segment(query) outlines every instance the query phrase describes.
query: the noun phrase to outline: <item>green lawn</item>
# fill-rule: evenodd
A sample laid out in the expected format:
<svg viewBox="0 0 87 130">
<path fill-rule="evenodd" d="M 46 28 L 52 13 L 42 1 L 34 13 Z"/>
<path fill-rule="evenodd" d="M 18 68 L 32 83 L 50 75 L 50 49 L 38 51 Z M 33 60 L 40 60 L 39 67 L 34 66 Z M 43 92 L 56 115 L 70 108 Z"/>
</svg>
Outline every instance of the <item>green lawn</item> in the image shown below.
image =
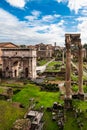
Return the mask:
<svg viewBox="0 0 87 130">
<path fill-rule="evenodd" d="M 54 61 L 50 63 L 49 62 L 48 66 L 53 66 L 57 64 L 58 65 L 62 65 L 62 62 L 58 61 Z"/>
<path fill-rule="evenodd" d="M 23 109 L 18 108 L 11 106 L 13 105 L 9 102 L 4 101 L 0 100 L 0 130 L 10 130 L 12 126 L 16 119 L 23 117 L 24 113 Z"/>
<path fill-rule="evenodd" d="M 46 72 L 59 72 L 62 64 L 62 62 L 54 61 L 50 63 L 49 63 L 46 69 Z"/>
<path fill-rule="evenodd" d="M 0 89 L 0 94 L 4 92 L 4 90 L 1 86 Z"/>
<path fill-rule="evenodd" d="M 23 117 L 28 107 L 31 103 L 29 99 L 32 98 L 34 98 L 34 103 L 36 104 L 35 109 L 41 108 L 40 107 L 40 106 L 44 105 L 44 118 L 43 118 L 45 122 L 43 130 L 59 130 L 56 122 L 52 121 L 52 114 L 51 112 L 47 112 L 46 109 L 48 107 L 52 107 L 53 103 L 53 102 L 57 101 L 56 102 L 62 103 L 64 102 L 60 100 L 60 92 L 51 92 L 41 91 L 39 87 L 34 84 L 26 84 L 28 85 L 23 85 L 23 89 L 22 87 L 21 91 L 14 95 L 13 96 L 12 100 L 18 102 L 22 103 L 25 107 L 26 108 L 22 109 L 12 106 L 13 105 L 9 102 L 0 100 L 0 130 L 10 130 L 14 121 L 19 118 Z M 80 130 L 77 123 L 77 118 L 74 117 L 74 113 L 69 111 L 67 111 L 66 113 L 65 111 L 66 121 L 64 126 L 64 130 Z M 82 129 L 83 130 L 87 130 L 86 128 L 87 120 L 86 122 L 87 116 L 87 102 L 85 101 L 74 100 L 73 103 L 73 104 L 77 109 L 81 109 L 84 113 L 78 118 L 83 122 L 84 125 Z M 11 84 L 10 85 L 11 87 Z"/>
<path fill-rule="evenodd" d="M 34 98 L 36 100 L 34 101 L 36 104 L 35 110 L 36 109 L 40 108 L 40 106 L 44 106 L 45 109 L 44 114 L 44 118 L 45 122 L 44 126 L 44 130 L 58 130 L 58 127 L 55 121 L 54 123 L 52 120 L 51 114 L 50 112 L 46 112 L 46 108 L 48 107 L 52 107 L 53 103 L 54 102 L 56 101 L 62 103 L 60 102 L 64 103 L 62 102 L 64 101 L 61 101 L 59 97 L 60 97 L 60 93 L 58 92 L 50 92 L 40 91 L 40 88 L 38 86 L 31 84 L 27 84 L 29 85 L 25 85 L 27 86 L 17 94 L 13 96 L 13 101 L 21 102 L 26 108 L 27 108 L 30 102 L 29 101 L 30 98 Z"/>
<path fill-rule="evenodd" d="M 66 121 L 64 126 L 64 130 L 80 130 L 77 125 L 76 122 L 75 118 L 72 112 L 68 111 L 67 113 L 66 111 Z"/>
<path fill-rule="evenodd" d="M 49 61 L 47 60 L 38 60 L 37 62 L 38 66 L 41 66 L 47 63 Z"/>
<path fill-rule="evenodd" d="M 43 105 L 45 108 L 49 106 L 52 106 L 53 102 L 57 101 L 61 102 L 60 98 L 59 100 L 60 94 L 59 92 L 50 92 L 40 91 L 40 88 L 37 86 L 33 84 L 27 84 L 29 85 L 25 85 L 27 86 L 17 94 L 13 96 L 13 101 L 21 102 L 26 108 L 28 106 L 30 102 L 29 101 L 30 98 L 34 98 L 35 99 L 36 107 L 39 107 Z"/>
<path fill-rule="evenodd" d="M 43 130 L 59 130 L 56 122 L 52 121 L 52 116 L 51 112 L 45 112 L 44 117 L 45 122 Z"/>
</svg>

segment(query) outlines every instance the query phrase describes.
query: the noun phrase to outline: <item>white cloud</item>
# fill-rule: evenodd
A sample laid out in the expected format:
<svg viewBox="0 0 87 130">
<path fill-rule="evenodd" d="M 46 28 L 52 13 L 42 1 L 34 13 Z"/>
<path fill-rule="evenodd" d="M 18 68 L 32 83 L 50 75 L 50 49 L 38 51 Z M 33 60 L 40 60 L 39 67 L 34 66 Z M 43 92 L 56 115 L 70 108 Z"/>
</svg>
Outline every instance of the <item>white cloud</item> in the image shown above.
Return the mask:
<svg viewBox="0 0 87 130">
<path fill-rule="evenodd" d="M 6 2 L 7 2 L 12 6 L 20 8 L 24 8 L 25 5 L 28 0 L 6 0 Z"/>
<path fill-rule="evenodd" d="M 68 8 L 69 6 L 70 10 L 74 10 L 77 14 L 79 10 L 80 9 L 87 6 L 87 0 L 69 0 L 68 4 Z"/>
<path fill-rule="evenodd" d="M 34 10 L 30 13 L 34 16 L 39 17 L 41 13 L 40 11 Z"/>
<path fill-rule="evenodd" d="M 79 22 L 87 21 L 87 17 L 78 17 L 77 20 Z"/>
<path fill-rule="evenodd" d="M 66 32 L 69 33 L 73 33 L 72 31 L 73 29 L 75 34 L 76 33 L 78 32 L 81 33 L 82 43 L 85 43 L 87 39 L 87 17 L 76 17 L 70 18 L 68 16 L 66 17 L 64 18 L 58 19 L 60 18 L 57 14 L 51 15 L 46 15 L 41 18 L 38 19 L 39 15 L 40 17 L 41 12 L 35 13 L 30 13 L 32 14 L 28 16 L 31 17 L 35 17 L 35 18 L 31 20 L 29 18 L 28 21 L 21 21 L 16 17 L 8 12 L 2 9 L 0 9 L 0 42 L 5 42 L 9 41 L 18 44 L 35 44 L 43 42 L 44 43 L 49 43 L 54 44 L 52 43 L 57 42 L 57 44 L 62 46 L 63 45 L 65 44 L 65 40 L 64 36 Z M 77 22 L 77 24 L 73 25 L 73 24 L 68 27 L 69 23 L 69 19 L 71 20 L 71 18 L 73 22 Z M 52 18 L 54 22 L 50 22 L 52 21 Z M 67 22 L 67 18 L 68 17 L 68 20 Z M 56 19 L 56 24 L 55 22 Z M 27 15 L 26 17 L 28 17 Z M 58 21 L 60 22 L 57 22 Z M 74 29 L 73 28 L 74 26 Z"/>
<path fill-rule="evenodd" d="M 69 0 L 56 0 L 58 3 L 63 2 L 67 2 Z"/>
<path fill-rule="evenodd" d="M 49 25 L 44 24 L 42 19 L 38 20 L 38 19 L 35 21 L 27 21 L 29 22 L 23 21 L 19 21 L 19 19 L 13 15 L 6 11 L 2 9 L 0 9 L 0 42 L 5 42 L 9 41 L 17 44 L 34 44 L 43 42 L 44 43 L 52 43 L 57 42 L 61 45 L 63 45 L 64 41 L 63 37 L 64 35 L 64 30 L 63 26 L 60 27 L 59 23 L 51 24 L 47 24 Z M 29 26 L 31 25 L 32 27 Z M 36 15 L 37 17 L 37 14 Z M 42 33 L 39 33 L 40 32 Z"/>
<path fill-rule="evenodd" d="M 46 15 L 41 17 L 43 18 L 40 18 L 41 14 L 41 12 L 39 11 L 34 10 L 34 12 L 39 12 L 36 14 L 37 13 L 33 13 L 33 11 L 30 13 L 34 15 L 25 16 L 25 19 L 29 20 L 28 21 L 28 25 L 32 26 L 36 26 L 42 24 L 48 24 L 49 23 L 50 24 L 56 21 L 57 20 L 58 22 L 58 20 L 61 16 L 57 14 L 51 15 Z"/>
<path fill-rule="evenodd" d="M 87 17 L 81 17 L 77 19 L 79 21 L 78 26 L 78 30 L 81 34 L 82 41 L 83 45 L 85 43 L 87 43 Z"/>
<path fill-rule="evenodd" d="M 87 0 L 56 0 L 58 3 L 63 2 L 63 3 L 67 3 L 68 2 L 67 6 L 69 7 L 71 11 L 74 10 L 76 14 L 77 13 L 79 13 L 77 12 L 81 9 L 83 9 L 83 7 L 87 7 Z"/>
<path fill-rule="evenodd" d="M 55 20 L 55 19 L 60 17 L 60 15 L 55 14 L 53 15 L 47 15 L 42 18 L 43 21 L 45 22 L 49 22 Z"/>
<path fill-rule="evenodd" d="M 30 13 L 33 15 L 25 16 L 25 20 L 26 19 L 30 21 L 37 20 L 41 13 L 40 11 L 34 10 Z"/>
</svg>

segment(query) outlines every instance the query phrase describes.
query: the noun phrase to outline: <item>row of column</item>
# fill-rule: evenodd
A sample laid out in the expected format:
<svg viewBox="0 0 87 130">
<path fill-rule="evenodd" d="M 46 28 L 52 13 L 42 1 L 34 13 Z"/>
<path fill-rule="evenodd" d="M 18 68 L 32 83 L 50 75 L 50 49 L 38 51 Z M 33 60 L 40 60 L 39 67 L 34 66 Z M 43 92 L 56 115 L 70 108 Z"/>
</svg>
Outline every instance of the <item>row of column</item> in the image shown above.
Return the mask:
<svg viewBox="0 0 87 130">
<path fill-rule="evenodd" d="M 71 42 L 70 35 L 66 36 L 66 42 L 65 40 L 66 44 L 66 83 L 65 81 L 66 85 L 66 97 L 64 98 L 69 99 L 73 98 L 72 97 L 71 86 Z M 78 94 L 83 94 L 83 77 L 82 79 L 83 75 L 83 64 L 82 49 L 81 41 L 79 38 L 79 41 L 77 45 L 78 45 Z"/>
</svg>

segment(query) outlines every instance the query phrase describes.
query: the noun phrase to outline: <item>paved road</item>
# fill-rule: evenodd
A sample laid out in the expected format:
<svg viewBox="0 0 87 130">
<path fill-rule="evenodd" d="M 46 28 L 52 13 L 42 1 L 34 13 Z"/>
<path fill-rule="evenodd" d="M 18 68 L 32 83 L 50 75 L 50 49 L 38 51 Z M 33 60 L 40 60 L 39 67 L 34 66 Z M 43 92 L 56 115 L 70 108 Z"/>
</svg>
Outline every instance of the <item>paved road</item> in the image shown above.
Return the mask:
<svg viewBox="0 0 87 130">
<path fill-rule="evenodd" d="M 55 60 L 55 58 L 51 60 L 44 65 L 42 66 L 38 66 L 36 67 L 36 71 L 42 73 L 46 70 L 47 65 Z"/>
</svg>

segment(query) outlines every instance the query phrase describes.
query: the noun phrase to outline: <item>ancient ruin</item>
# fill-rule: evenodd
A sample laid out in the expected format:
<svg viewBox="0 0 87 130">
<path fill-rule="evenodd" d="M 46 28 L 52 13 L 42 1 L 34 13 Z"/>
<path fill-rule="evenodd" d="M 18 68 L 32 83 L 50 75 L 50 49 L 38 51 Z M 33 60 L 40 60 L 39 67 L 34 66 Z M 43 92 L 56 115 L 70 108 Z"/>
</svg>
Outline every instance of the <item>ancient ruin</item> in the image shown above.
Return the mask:
<svg viewBox="0 0 87 130">
<path fill-rule="evenodd" d="M 27 115 L 27 118 L 30 119 L 31 123 L 31 129 L 29 130 L 42 130 L 43 128 L 44 123 L 43 122 L 42 117 L 43 119 L 43 112 L 35 111 L 30 110 Z"/>
<path fill-rule="evenodd" d="M 36 50 L 31 49 L 27 48 L 2 48 L 2 59 L 3 63 L 2 68 L 2 76 L 5 78 L 28 78 L 35 79 L 36 77 Z"/>
<path fill-rule="evenodd" d="M 84 98 L 83 85 L 83 78 L 82 80 L 83 72 L 83 64 L 82 51 L 82 47 L 81 43 L 80 34 L 65 34 L 65 38 L 66 48 L 66 82 L 65 80 L 66 89 L 65 102 L 69 108 L 70 104 L 67 104 L 67 101 L 71 102 L 72 95 L 71 88 L 71 47 L 72 45 L 77 47 L 78 49 L 78 55 L 77 53 L 78 57 L 78 95 L 80 99 L 83 99 Z"/>
<path fill-rule="evenodd" d="M 31 128 L 31 121 L 28 119 L 18 119 L 18 121 L 17 119 L 13 125 L 12 129 L 10 130 L 30 130 Z"/>
</svg>

